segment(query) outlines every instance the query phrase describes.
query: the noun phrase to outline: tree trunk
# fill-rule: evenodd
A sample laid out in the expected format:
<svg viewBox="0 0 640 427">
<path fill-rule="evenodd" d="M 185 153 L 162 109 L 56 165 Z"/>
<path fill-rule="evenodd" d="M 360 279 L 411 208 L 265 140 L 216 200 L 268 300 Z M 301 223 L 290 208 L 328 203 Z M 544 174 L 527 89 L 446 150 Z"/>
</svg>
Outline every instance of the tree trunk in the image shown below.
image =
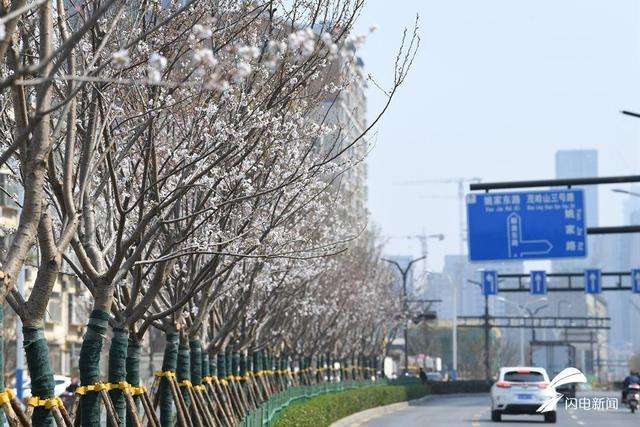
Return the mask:
<svg viewBox="0 0 640 427">
<path fill-rule="evenodd" d="M 177 381 L 180 382 L 191 379 L 190 370 L 190 351 L 187 339 L 181 337 L 178 352 L 178 361 L 177 365 L 176 372 Z M 181 387 L 182 394 L 184 399 L 185 405 L 188 411 L 191 404 L 190 399 L 189 392 L 187 387 Z"/>
<path fill-rule="evenodd" d="M 191 382 L 195 385 L 202 385 L 202 347 L 200 341 L 196 339 L 189 340 L 190 356 L 190 372 Z"/>
<path fill-rule="evenodd" d="M 127 351 L 129 334 L 127 330 L 121 327 L 117 327 L 113 329 L 113 336 L 109 350 L 108 367 L 108 381 L 111 383 L 118 383 L 126 380 L 126 367 Z M 123 391 L 116 389 L 109 392 L 116 414 L 122 424 L 126 417 L 126 401 Z"/>
<path fill-rule="evenodd" d="M 108 325 L 109 313 L 95 308 L 91 313 L 81 347 L 79 361 L 79 368 L 81 385 L 89 385 L 94 384 L 100 381 L 100 357 Z M 84 427 L 100 427 L 101 403 L 101 398 L 99 393 L 93 392 L 89 392 L 82 396 L 80 401 L 81 415 L 81 425 Z"/>
<path fill-rule="evenodd" d="M 126 363 L 126 379 L 128 383 L 135 387 L 140 387 L 140 354 L 141 346 L 139 341 L 132 336 L 129 336 Z M 136 406 L 136 410 L 139 414 L 140 400 L 140 396 L 138 395 L 133 397 Z M 127 411 L 127 419 L 126 424 L 128 427 L 134 425 L 133 421 L 129 413 Z"/>
<path fill-rule="evenodd" d="M 55 384 L 53 374 L 50 363 L 48 348 L 43 329 L 34 327 L 23 327 L 23 333 L 24 341 L 23 345 L 25 351 L 27 364 L 31 380 L 31 395 L 43 399 L 53 398 Z M 45 427 L 54 425 L 54 421 L 50 409 L 39 406 L 34 408 L 32 419 L 33 426 L 41 426 Z"/>
<path fill-rule="evenodd" d="M 159 388 L 160 398 L 160 422 L 162 427 L 173 427 L 173 400 L 169 380 L 165 377 L 161 377 Z M 163 358 L 162 371 L 170 371 L 175 373 L 177 368 L 178 350 L 178 343 L 179 335 L 176 333 L 170 332 L 166 334 L 166 344 Z"/>
</svg>

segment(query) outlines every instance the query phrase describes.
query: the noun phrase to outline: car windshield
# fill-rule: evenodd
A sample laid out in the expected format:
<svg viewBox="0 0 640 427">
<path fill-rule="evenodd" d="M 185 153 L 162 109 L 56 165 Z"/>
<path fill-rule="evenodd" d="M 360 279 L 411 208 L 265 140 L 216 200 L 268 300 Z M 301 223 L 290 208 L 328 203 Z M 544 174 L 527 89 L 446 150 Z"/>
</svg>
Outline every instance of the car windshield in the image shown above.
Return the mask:
<svg viewBox="0 0 640 427">
<path fill-rule="evenodd" d="M 504 381 L 522 383 L 545 382 L 544 376 L 541 372 L 519 371 L 509 371 L 504 374 Z"/>
</svg>

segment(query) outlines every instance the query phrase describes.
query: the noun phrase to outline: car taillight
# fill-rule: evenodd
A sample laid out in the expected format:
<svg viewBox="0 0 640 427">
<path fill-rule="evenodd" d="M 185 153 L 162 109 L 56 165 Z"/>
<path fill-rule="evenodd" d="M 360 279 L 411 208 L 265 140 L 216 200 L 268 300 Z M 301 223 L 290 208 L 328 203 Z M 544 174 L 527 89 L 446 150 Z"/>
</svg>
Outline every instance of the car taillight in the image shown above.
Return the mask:
<svg viewBox="0 0 640 427">
<path fill-rule="evenodd" d="M 539 383 L 538 386 L 540 389 L 546 389 L 548 386 L 548 384 L 546 383 Z"/>
<path fill-rule="evenodd" d="M 500 388 L 510 388 L 511 386 L 510 382 L 500 381 L 496 383 L 496 386 Z"/>
</svg>

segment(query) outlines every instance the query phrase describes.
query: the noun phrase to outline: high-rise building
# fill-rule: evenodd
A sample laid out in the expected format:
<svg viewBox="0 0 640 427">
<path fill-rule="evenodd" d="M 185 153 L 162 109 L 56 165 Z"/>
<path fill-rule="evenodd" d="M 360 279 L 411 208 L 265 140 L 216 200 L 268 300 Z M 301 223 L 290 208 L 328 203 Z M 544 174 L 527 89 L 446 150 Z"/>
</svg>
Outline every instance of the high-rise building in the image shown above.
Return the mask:
<svg viewBox="0 0 640 427">
<path fill-rule="evenodd" d="M 317 110 L 316 121 L 334 128 L 332 132 L 318 138 L 318 148 L 326 158 L 339 154 L 345 165 L 349 162 L 350 166 L 335 182 L 336 186 L 345 196 L 345 205 L 353 216 L 361 220 L 363 226 L 368 220 L 367 200 L 368 196 L 367 181 L 367 168 L 366 157 L 368 150 L 368 145 L 365 138 L 360 138 L 366 128 L 366 82 L 363 61 L 358 57 L 352 67 L 343 59 L 335 59 L 327 69 L 327 78 L 322 83 L 335 79 L 336 82 L 341 81 L 345 75 L 349 76 L 349 85 L 329 94 L 320 105 Z"/>
<path fill-rule="evenodd" d="M 586 150 L 560 150 L 556 152 L 555 160 L 556 179 L 581 178 L 598 176 L 598 154 L 597 150 L 590 149 Z M 584 187 L 574 187 L 584 189 L 585 193 L 586 209 L 586 220 L 588 226 L 597 226 L 599 221 L 598 214 L 598 190 L 597 186 L 588 186 Z"/>
<path fill-rule="evenodd" d="M 550 309 L 560 316 L 602 316 L 607 315 L 608 302 L 618 297 L 600 295 L 594 296 L 579 292 L 549 293 L 547 301 Z M 598 177 L 598 150 L 559 150 L 555 154 L 556 179 Z M 598 268 L 607 269 L 606 263 L 609 257 L 603 255 L 607 254 L 602 236 L 588 236 L 588 257 L 580 259 L 555 260 L 550 264 L 553 272 L 581 272 L 587 268 Z M 599 222 L 598 206 L 598 186 L 586 186 L 574 188 L 583 188 L 585 193 L 585 218 L 588 226 L 598 226 Z M 595 352 L 590 345 L 581 344 L 577 346 L 576 364 L 590 372 L 594 371 L 593 367 L 596 359 L 605 357 L 606 352 L 602 351 Z M 600 348 L 608 341 L 607 333 L 599 332 L 596 337 L 597 341 L 596 347 Z M 566 279 L 560 278 L 558 286 L 566 285 Z"/>
</svg>

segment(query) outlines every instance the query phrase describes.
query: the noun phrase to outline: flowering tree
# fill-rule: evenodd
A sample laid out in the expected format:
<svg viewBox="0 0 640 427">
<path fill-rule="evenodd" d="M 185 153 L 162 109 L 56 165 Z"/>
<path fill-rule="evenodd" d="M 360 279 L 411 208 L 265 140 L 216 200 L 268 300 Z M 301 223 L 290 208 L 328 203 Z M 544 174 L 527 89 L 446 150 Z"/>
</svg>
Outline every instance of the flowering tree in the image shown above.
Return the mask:
<svg viewBox="0 0 640 427">
<path fill-rule="evenodd" d="M 280 3 L 271 1 L 97 2 L 75 5 L 61 1 L 13 2 L 10 10 L 0 9 L 0 50 L 7 58 L 0 81 L 4 148 L 2 161 L 24 188 L 20 223 L 2 260 L 0 297 L 5 296 L 25 325 L 25 347 L 34 395 L 46 400 L 53 397 L 53 377 L 43 333 L 43 320 L 52 289 L 64 263 L 76 273 L 91 294 L 93 306 L 80 354 L 81 383 L 88 386 L 100 381 L 100 355 L 106 332 L 112 329 L 108 382 L 137 382 L 139 342 L 151 326 L 166 331 L 170 349 L 164 358 L 176 371 L 174 336 L 197 352 L 206 338 L 211 356 L 230 347 L 237 351 L 267 348 L 299 355 L 328 351 L 343 355 L 373 353 L 382 346 L 394 299 L 389 297 L 388 274 L 379 264 L 372 237 L 363 231 L 367 218 L 349 204 L 363 179 L 360 165 L 367 150 L 365 135 L 378 120 L 360 128 L 331 119 L 341 94 L 364 78 L 357 70 L 356 49 L 365 40 L 350 33 L 364 2 L 344 0 Z M 38 276 L 27 300 L 14 289 L 15 277 L 34 246 L 38 251 Z M 419 41 L 414 31 L 400 50 L 386 108 L 408 72 Z M 80 407 L 81 425 L 100 424 L 99 393 L 84 393 Z M 110 392 L 118 419 L 125 419 L 125 405 L 121 389 Z M 48 408 L 37 406 L 33 423 L 46 426 L 53 422 Z"/>
</svg>

